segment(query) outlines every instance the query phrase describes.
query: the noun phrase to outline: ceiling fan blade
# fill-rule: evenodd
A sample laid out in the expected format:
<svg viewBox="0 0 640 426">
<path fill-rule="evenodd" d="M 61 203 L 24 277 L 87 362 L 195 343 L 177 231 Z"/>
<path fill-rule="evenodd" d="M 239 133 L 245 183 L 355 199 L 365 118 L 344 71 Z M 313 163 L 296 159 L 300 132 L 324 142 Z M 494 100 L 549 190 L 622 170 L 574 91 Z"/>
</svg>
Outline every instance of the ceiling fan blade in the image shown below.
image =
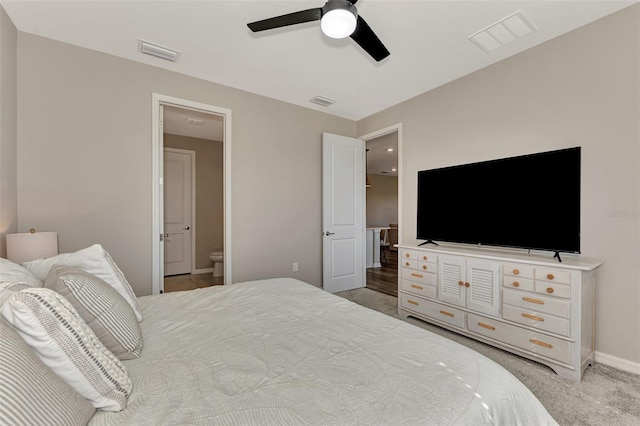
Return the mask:
<svg viewBox="0 0 640 426">
<path fill-rule="evenodd" d="M 355 31 L 351 34 L 351 38 L 358 44 L 378 62 L 390 55 L 390 53 L 370 27 L 361 16 L 358 16 L 357 21 L 357 25 Z"/>
<path fill-rule="evenodd" d="M 247 24 L 251 31 L 256 32 L 297 24 L 313 21 L 320 20 L 322 16 L 322 8 L 313 8 L 315 9 L 310 9 L 283 15 Z"/>
<path fill-rule="evenodd" d="M 355 2 L 356 4 L 358 0 L 347 0 L 353 5 L 355 5 Z"/>
</svg>

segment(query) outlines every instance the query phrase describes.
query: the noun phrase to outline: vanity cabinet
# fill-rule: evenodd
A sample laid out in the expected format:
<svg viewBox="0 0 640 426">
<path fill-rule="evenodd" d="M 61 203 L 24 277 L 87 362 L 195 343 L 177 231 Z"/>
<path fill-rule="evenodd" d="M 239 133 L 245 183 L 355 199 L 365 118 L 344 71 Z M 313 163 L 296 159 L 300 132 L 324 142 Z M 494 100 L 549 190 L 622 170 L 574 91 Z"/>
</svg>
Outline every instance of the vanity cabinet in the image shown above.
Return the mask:
<svg viewBox="0 0 640 426">
<path fill-rule="evenodd" d="M 405 317 L 411 316 L 440 326 L 547 365 L 560 375 L 574 381 L 580 381 L 585 368 L 594 361 L 594 312 L 596 272 L 603 262 L 578 256 L 566 256 L 561 264 L 549 256 L 499 250 L 464 248 L 453 246 L 423 247 L 399 245 L 398 313 Z"/>
</svg>

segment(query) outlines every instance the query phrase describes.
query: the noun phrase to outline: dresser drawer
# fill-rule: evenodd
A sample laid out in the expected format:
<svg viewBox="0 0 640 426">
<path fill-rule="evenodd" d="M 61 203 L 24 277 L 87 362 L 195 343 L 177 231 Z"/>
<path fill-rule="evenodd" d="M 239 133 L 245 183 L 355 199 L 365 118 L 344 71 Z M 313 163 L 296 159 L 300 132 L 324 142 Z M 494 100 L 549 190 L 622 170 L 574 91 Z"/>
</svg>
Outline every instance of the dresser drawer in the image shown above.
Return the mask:
<svg viewBox="0 0 640 426">
<path fill-rule="evenodd" d="M 403 293 L 400 294 L 401 302 L 401 307 L 435 319 L 460 328 L 464 328 L 464 311 L 459 310 L 417 297 Z"/>
<path fill-rule="evenodd" d="M 507 275 L 524 278 L 529 278 L 534 279 L 534 269 L 532 266 L 526 265 L 506 263 L 504 265 L 503 274 Z"/>
<path fill-rule="evenodd" d="M 437 299 L 437 293 L 435 285 L 430 285 L 417 283 L 409 280 L 401 279 L 401 289 L 408 292 L 425 297 L 433 299 Z"/>
<path fill-rule="evenodd" d="M 552 282 L 544 281 L 540 281 L 536 280 L 535 285 L 535 292 L 542 294 L 552 295 L 553 296 L 568 299 L 571 297 L 571 290 L 570 285 L 561 284 Z"/>
<path fill-rule="evenodd" d="M 418 260 L 419 252 L 413 250 L 409 250 L 403 249 L 400 254 L 400 259 L 401 261 L 406 259 L 411 260 Z"/>
<path fill-rule="evenodd" d="M 511 306 L 505 304 L 502 308 L 502 318 L 527 326 L 536 328 L 557 334 L 569 337 L 570 335 L 570 324 L 568 319 L 558 317 L 534 311 Z"/>
<path fill-rule="evenodd" d="M 539 312 L 553 315 L 559 317 L 566 318 L 570 318 L 570 302 L 566 300 L 550 297 L 534 293 L 525 292 L 507 288 L 503 288 L 503 304 L 507 304 L 527 310 L 532 310 Z"/>
<path fill-rule="evenodd" d="M 420 271 L 437 273 L 437 264 L 434 262 L 425 262 L 419 261 L 418 264 L 418 268 Z"/>
<path fill-rule="evenodd" d="M 514 325 L 508 324 L 467 313 L 467 330 L 513 346 L 568 364 L 570 364 L 571 359 L 570 354 L 570 342 L 524 329 Z"/>
<path fill-rule="evenodd" d="M 569 271 L 558 270 L 549 268 L 537 267 L 535 270 L 535 280 L 541 280 L 551 282 L 556 282 L 560 283 L 569 284 L 570 282 L 571 275 Z"/>
<path fill-rule="evenodd" d="M 419 263 L 418 261 L 414 259 L 403 258 L 399 260 L 400 264 L 400 267 L 405 268 L 409 268 L 417 270 L 419 269 Z"/>
<path fill-rule="evenodd" d="M 509 276 L 505 275 L 503 278 L 503 287 L 513 288 L 521 290 L 529 291 L 534 292 L 534 283 L 533 279 L 522 278 L 513 276 Z"/>
<path fill-rule="evenodd" d="M 436 286 L 437 282 L 436 275 L 435 273 L 425 272 L 403 268 L 401 271 L 401 279 L 408 280 L 423 284 Z"/>
<path fill-rule="evenodd" d="M 427 262 L 431 262 L 435 263 L 437 261 L 437 257 L 436 255 L 431 253 L 420 252 L 418 253 L 417 254 L 417 259 L 420 261 Z"/>
</svg>

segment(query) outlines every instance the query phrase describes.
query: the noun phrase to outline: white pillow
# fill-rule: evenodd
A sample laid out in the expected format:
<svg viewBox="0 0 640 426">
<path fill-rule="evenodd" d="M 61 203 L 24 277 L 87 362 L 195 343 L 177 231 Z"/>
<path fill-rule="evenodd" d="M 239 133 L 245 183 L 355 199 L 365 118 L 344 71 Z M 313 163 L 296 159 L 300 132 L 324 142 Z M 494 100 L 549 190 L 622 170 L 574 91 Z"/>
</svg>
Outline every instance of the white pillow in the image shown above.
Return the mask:
<svg viewBox="0 0 640 426">
<path fill-rule="evenodd" d="M 19 265 L 4 258 L 0 258 L 0 282 L 23 282 L 30 285 L 32 287 L 42 287 L 43 285 L 42 279 L 38 279 L 33 273 L 24 267 Z"/>
<path fill-rule="evenodd" d="M 133 386 L 124 366 L 99 340 L 73 307 L 63 296 L 48 288 L 29 288 L 17 292 L 7 299 L 0 309 L 2 315 L 16 330 L 23 339 L 33 350 L 43 363 L 98 409 L 106 411 L 120 411 L 125 408 Z"/>
<path fill-rule="evenodd" d="M 36 276 L 39 280 L 44 281 L 53 265 L 71 266 L 76 267 L 105 281 L 120 293 L 133 309 L 136 315 L 137 321 L 142 321 L 142 317 L 140 307 L 137 299 L 130 285 L 107 251 L 100 244 L 96 244 L 73 253 L 60 254 L 54 257 L 25 262 L 22 265 Z"/>
</svg>

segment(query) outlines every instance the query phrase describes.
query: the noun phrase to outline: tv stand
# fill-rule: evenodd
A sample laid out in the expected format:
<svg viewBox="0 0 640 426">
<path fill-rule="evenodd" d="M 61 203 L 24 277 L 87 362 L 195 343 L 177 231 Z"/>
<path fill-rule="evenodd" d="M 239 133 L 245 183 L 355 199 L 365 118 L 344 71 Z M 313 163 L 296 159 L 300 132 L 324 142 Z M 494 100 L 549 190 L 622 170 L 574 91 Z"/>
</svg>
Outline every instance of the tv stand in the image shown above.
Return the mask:
<svg viewBox="0 0 640 426">
<path fill-rule="evenodd" d="M 555 251 L 554 254 L 553 258 L 558 260 L 559 263 L 562 263 L 562 260 L 560 256 L 560 252 L 559 251 Z"/>
<path fill-rule="evenodd" d="M 417 245 L 419 246 L 423 246 L 429 244 L 433 244 L 437 246 L 439 246 L 440 245 L 436 242 L 430 239 L 429 239 L 424 242 Z"/>
<path fill-rule="evenodd" d="M 402 317 L 414 317 L 549 366 L 559 375 L 570 380 L 580 382 L 585 369 L 594 362 L 594 333 L 596 270 L 604 263 L 598 260 L 581 257 L 568 257 L 561 263 L 544 255 L 533 255 L 521 252 L 443 244 L 439 246 L 420 247 L 416 245 L 398 245 L 398 314 Z"/>
</svg>

